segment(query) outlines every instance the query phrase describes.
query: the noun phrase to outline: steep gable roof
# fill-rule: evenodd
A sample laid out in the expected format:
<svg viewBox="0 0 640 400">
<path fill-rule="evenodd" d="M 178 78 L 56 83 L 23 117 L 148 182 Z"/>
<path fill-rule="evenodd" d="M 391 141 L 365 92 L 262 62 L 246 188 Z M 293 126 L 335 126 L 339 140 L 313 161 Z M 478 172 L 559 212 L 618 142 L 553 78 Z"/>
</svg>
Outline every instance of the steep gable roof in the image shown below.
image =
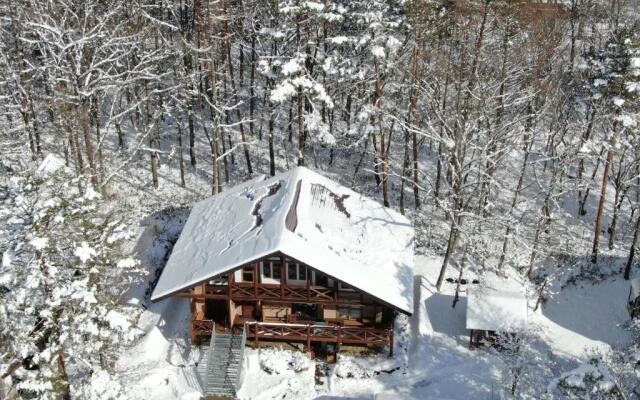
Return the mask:
<svg viewBox="0 0 640 400">
<path fill-rule="evenodd" d="M 267 179 L 261 176 L 195 204 L 154 291 L 152 301 L 158 300 L 270 254 L 280 252 L 361 290 L 387 303 L 408 314 L 412 313 L 414 229 L 409 219 L 365 196 L 357 193 L 303 167 L 299 167 Z"/>
</svg>

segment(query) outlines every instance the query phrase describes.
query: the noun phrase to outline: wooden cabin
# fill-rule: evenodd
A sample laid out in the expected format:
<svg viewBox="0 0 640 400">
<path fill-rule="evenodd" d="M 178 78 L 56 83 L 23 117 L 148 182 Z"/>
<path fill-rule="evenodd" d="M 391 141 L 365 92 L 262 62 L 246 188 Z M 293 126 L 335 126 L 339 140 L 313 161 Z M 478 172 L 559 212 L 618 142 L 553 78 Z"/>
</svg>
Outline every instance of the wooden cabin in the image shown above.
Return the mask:
<svg viewBox="0 0 640 400">
<path fill-rule="evenodd" d="M 485 346 L 494 346 L 497 342 L 498 334 L 509 334 L 514 335 L 527 327 L 527 317 L 528 309 L 526 296 L 523 291 L 500 290 L 489 287 L 470 288 L 467 294 L 466 328 L 470 334 L 470 348 Z"/>
<path fill-rule="evenodd" d="M 367 346 L 387 346 L 393 351 L 393 324 L 396 313 L 412 314 L 414 229 L 409 219 L 302 166 L 271 178 L 259 177 L 195 204 L 191 213 L 154 290 L 152 301 L 158 301 L 170 297 L 188 298 L 192 306 L 191 334 L 194 342 L 210 336 L 213 331 L 244 330 L 248 341 L 258 347 L 261 341 L 303 342 L 309 350 L 314 343 L 345 344 Z"/>
</svg>

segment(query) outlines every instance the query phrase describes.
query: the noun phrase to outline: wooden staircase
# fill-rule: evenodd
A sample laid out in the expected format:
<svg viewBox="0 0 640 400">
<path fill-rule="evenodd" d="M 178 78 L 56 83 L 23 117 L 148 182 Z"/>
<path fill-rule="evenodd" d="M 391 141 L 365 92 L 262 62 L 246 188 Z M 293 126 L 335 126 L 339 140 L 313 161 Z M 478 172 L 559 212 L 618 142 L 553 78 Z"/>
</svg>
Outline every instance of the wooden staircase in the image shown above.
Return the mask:
<svg viewBox="0 0 640 400">
<path fill-rule="evenodd" d="M 210 344 L 201 348 L 203 352 L 204 356 L 202 360 L 198 365 L 198 371 L 203 391 L 203 395 L 208 396 L 214 396 L 234 398 L 241 382 L 241 378 L 246 337 L 244 330 L 231 334 L 216 334 L 214 328 L 211 338 Z"/>
</svg>

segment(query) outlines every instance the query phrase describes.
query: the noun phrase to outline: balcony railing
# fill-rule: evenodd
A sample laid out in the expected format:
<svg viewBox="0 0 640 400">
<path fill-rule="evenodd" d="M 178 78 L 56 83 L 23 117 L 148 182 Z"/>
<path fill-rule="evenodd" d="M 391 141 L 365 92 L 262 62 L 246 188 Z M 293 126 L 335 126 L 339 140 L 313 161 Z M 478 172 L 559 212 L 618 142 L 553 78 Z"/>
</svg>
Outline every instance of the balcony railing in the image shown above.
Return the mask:
<svg viewBox="0 0 640 400">
<path fill-rule="evenodd" d="M 268 284 L 261 283 L 257 284 L 249 282 L 233 282 L 230 287 L 226 284 L 210 285 L 206 285 L 203 293 L 184 293 L 183 295 L 196 298 L 200 297 L 208 299 L 225 299 L 230 298 L 235 301 L 244 301 L 273 300 L 295 302 L 324 303 L 359 304 L 365 303 L 366 298 L 356 292 L 339 291 L 325 286 L 314 286 Z"/>
<path fill-rule="evenodd" d="M 192 342 L 196 342 L 197 338 L 203 337 L 210 336 L 214 330 L 214 322 L 211 320 L 194 319 L 191 320 L 191 328 Z"/>
<path fill-rule="evenodd" d="M 381 329 L 361 327 L 348 327 L 329 325 L 304 324 L 271 323 L 255 322 L 246 322 L 245 329 L 247 340 L 254 340 L 254 347 L 259 347 L 260 340 L 274 340 L 297 341 L 307 342 L 307 347 L 310 347 L 312 342 L 321 342 L 343 344 L 368 345 L 388 346 L 391 354 L 393 350 L 393 329 Z"/>
</svg>

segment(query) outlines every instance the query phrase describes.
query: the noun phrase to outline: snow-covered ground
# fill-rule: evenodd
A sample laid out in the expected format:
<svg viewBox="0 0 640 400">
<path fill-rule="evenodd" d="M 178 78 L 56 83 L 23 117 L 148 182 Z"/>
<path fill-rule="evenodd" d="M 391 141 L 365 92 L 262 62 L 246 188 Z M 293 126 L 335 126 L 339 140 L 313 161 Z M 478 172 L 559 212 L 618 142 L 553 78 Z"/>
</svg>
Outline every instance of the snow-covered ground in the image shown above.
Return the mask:
<svg viewBox="0 0 640 400">
<path fill-rule="evenodd" d="M 446 283 L 439 294 L 434 286 L 441 262 L 441 257 L 416 256 L 414 299 L 415 313 L 411 318 L 399 317 L 396 324 L 397 341 L 394 358 L 389 358 L 386 354 L 359 356 L 341 353 L 338 363 L 329 366 L 310 359 L 305 353 L 274 349 L 246 349 L 243 384 L 238 394 L 240 399 L 426 399 L 486 399 L 501 398 L 505 385 L 505 366 L 498 352 L 485 349 L 468 349 L 468 333 L 465 328 L 466 299 L 464 291 L 456 307 L 451 307 L 456 284 Z M 628 319 L 625 307 L 629 284 L 621 278 L 608 278 L 597 284 L 569 285 L 534 312 L 535 295 L 529 294 L 529 329 L 540 339 L 533 345 L 550 363 L 548 381 L 577 366 L 592 354 L 605 352 L 612 346 L 624 345 L 630 338 L 621 325 Z M 152 305 L 144 314 L 139 326 L 145 333 L 137 345 L 121 357 L 118 366 L 129 382 L 131 399 L 197 399 L 200 395 L 194 364 L 198 357 L 197 350 L 190 346 L 188 336 L 189 305 L 185 299 L 170 299 Z M 327 377 L 316 379 L 316 369 L 322 369 Z M 458 272 L 451 268 L 449 276 L 457 278 Z"/>
</svg>

